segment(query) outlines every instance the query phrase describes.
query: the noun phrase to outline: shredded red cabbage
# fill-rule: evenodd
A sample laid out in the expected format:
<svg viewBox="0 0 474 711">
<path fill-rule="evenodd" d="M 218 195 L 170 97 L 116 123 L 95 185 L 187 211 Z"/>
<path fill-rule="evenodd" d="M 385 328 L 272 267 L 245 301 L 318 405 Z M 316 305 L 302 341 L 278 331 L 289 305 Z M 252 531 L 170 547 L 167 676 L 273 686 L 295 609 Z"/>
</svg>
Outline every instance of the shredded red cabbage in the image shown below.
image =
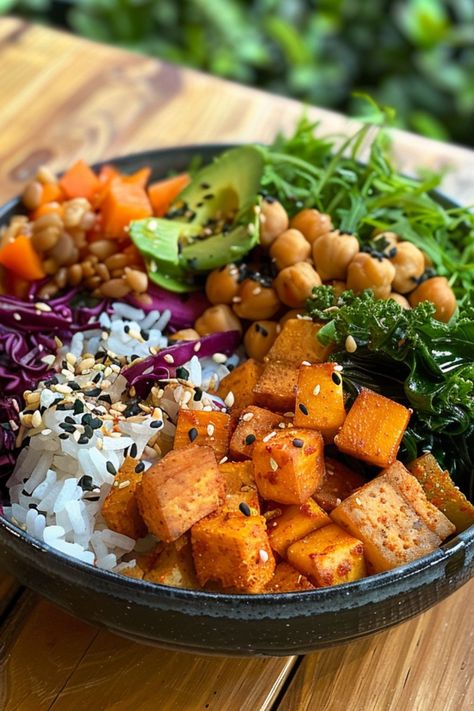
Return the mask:
<svg viewBox="0 0 474 711">
<path fill-rule="evenodd" d="M 145 394 L 151 385 L 158 380 L 174 377 L 176 373 L 176 368 L 190 360 L 195 354 L 200 357 L 211 356 L 218 352 L 230 356 L 236 349 L 240 342 L 240 333 L 236 331 L 225 331 L 227 332 L 214 333 L 197 340 L 181 342 L 163 349 L 155 355 L 143 359 L 134 363 L 122 372 L 129 384 L 134 386 L 140 396 Z M 165 356 L 172 356 L 173 362 L 169 363 Z M 194 347 L 200 342 L 200 347 L 197 352 Z"/>
<path fill-rule="evenodd" d="M 171 331 L 193 327 L 195 321 L 210 305 L 204 293 L 202 292 L 196 292 L 185 294 L 181 294 L 170 292 L 155 285 L 150 285 L 147 292 L 152 300 L 149 305 L 145 305 L 132 296 L 127 297 L 127 301 L 136 307 L 140 308 L 146 312 L 157 310 L 161 312 L 168 308 L 171 313 L 171 318 L 168 325 Z"/>
</svg>

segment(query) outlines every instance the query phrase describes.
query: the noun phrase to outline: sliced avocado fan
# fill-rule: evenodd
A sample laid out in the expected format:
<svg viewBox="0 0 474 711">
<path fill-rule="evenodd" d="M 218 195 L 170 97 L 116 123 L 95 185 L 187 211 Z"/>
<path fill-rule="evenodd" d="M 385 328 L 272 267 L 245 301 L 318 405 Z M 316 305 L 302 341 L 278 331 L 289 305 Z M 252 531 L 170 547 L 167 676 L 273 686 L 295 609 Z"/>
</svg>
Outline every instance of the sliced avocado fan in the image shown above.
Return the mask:
<svg viewBox="0 0 474 711">
<path fill-rule="evenodd" d="M 130 225 L 130 237 L 144 257 L 150 280 L 171 291 L 186 292 L 196 288 L 196 276 L 241 258 L 257 244 L 259 239 L 258 194 L 264 166 L 262 154 L 256 146 L 243 146 L 226 152 L 198 172 L 190 183 L 180 194 L 171 207 L 166 217 L 132 221 Z"/>
</svg>

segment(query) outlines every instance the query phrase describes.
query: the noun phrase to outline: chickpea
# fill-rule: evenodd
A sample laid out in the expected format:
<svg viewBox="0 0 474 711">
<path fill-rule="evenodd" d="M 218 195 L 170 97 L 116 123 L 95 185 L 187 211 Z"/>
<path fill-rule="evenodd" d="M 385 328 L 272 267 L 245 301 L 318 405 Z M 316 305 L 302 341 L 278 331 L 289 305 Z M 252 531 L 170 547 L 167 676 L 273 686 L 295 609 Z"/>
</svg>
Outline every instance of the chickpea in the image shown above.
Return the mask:
<svg viewBox="0 0 474 711">
<path fill-rule="evenodd" d="M 276 337 L 281 329 L 281 327 L 277 322 L 268 320 L 263 320 L 259 321 L 255 321 L 247 330 L 244 336 L 244 344 L 248 357 L 258 361 L 262 361 L 275 341 Z"/>
<path fill-rule="evenodd" d="M 299 262 L 301 263 L 284 268 L 275 279 L 273 283 L 279 297 L 283 303 L 293 308 L 301 308 L 304 306 L 306 299 L 310 297 L 314 287 L 320 286 L 322 282 L 318 274 L 312 266 L 306 262 Z"/>
<path fill-rule="evenodd" d="M 200 336 L 208 335 L 212 333 L 233 330 L 243 331 L 239 320 L 227 304 L 221 304 L 212 306 L 205 310 L 201 316 L 194 322 L 195 329 Z"/>
<path fill-rule="evenodd" d="M 282 327 L 288 320 L 297 318 L 301 313 L 303 311 L 300 309 L 292 309 L 290 310 L 289 310 L 281 317 L 279 322 Z"/>
<path fill-rule="evenodd" d="M 410 304 L 406 297 L 401 294 L 394 292 L 392 292 L 389 297 L 389 299 L 393 300 L 397 303 L 404 309 L 411 309 Z"/>
<path fill-rule="evenodd" d="M 205 289 L 208 300 L 213 304 L 231 304 L 233 299 L 237 294 L 239 286 L 239 272 L 238 267 L 234 264 L 228 264 L 211 272 L 206 279 Z"/>
<path fill-rule="evenodd" d="M 200 334 L 195 330 L 191 328 L 183 329 L 177 331 L 173 334 L 169 336 L 169 340 L 174 341 L 188 341 L 197 340 L 200 338 Z"/>
<path fill-rule="evenodd" d="M 381 238 L 383 238 L 387 244 L 383 251 L 387 252 L 394 247 L 397 247 L 400 238 L 398 234 L 390 231 L 382 231 L 380 232 L 375 232 L 374 234 L 373 241 L 376 242 Z"/>
<path fill-rule="evenodd" d="M 289 223 L 288 216 L 284 207 L 277 201 L 271 197 L 267 197 L 262 200 L 260 218 L 260 242 L 264 248 L 268 248 L 277 237 L 288 228 Z"/>
<path fill-rule="evenodd" d="M 359 293 L 366 289 L 372 289 L 376 298 L 388 299 L 391 291 L 391 285 L 395 275 L 395 268 L 388 259 L 379 259 L 374 257 L 367 253 L 362 252 L 355 255 L 348 268 L 347 273 L 347 288 Z"/>
<path fill-rule="evenodd" d="M 446 322 L 452 317 L 457 305 L 456 298 L 446 278 L 441 276 L 428 279 L 420 284 L 408 297 L 411 306 L 414 307 L 422 301 L 431 301 L 436 308 L 435 316 L 438 320 Z"/>
<path fill-rule="evenodd" d="M 311 246 L 301 233 L 295 229 L 288 229 L 279 235 L 272 244 L 269 251 L 272 258 L 275 262 L 276 266 L 279 270 L 305 260 L 310 256 L 311 250 Z"/>
<path fill-rule="evenodd" d="M 320 237 L 333 229 L 333 225 L 330 216 L 324 213 L 320 213 L 318 210 L 309 208 L 310 209 L 304 209 L 292 217 L 290 221 L 290 227 L 299 230 L 304 236 L 307 241 L 312 244 Z"/>
<path fill-rule="evenodd" d="M 390 260 L 395 268 L 395 276 L 392 286 L 398 292 L 404 294 L 411 291 L 416 287 L 417 281 L 423 273 L 425 269 L 425 260 L 422 251 L 410 242 L 409 241 L 399 242 L 396 248 L 396 253 Z"/>
<path fill-rule="evenodd" d="M 335 279 L 340 280 L 344 280 L 346 276 L 348 265 L 359 251 L 359 244 L 358 240 L 355 236 L 335 231 L 321 236 L 313 245 L 312 251 L 314 264 L 317 271 L 323 281 L 331 280 Z"/>
<path fill-rule="evenodd" d="M 249 278 L 243 281 L 240 285 L 237 297 L 234 297 L 233 310 L 240 318 L 252 320 L 263 319 L 269 319 L 275 315 L 280 307 L 280 302 L 276 291 L 271 287 L 266 287 Z"/>
</svg>

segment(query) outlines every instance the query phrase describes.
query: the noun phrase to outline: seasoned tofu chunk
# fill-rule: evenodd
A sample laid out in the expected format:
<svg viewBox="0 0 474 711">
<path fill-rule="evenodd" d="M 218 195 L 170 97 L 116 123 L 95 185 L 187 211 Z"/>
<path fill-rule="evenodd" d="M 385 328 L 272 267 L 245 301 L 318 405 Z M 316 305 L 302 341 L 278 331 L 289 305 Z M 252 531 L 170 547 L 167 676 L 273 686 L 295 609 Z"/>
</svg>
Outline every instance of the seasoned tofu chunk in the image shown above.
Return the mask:
<svg viewBox="0 0 474 711">
<path fill-rule="evenodd" d="M 325 475 L 323 481 L 314 494 L 314 499 L 326 512 L 330 512 L 356 489 L 364 485 L 366 481 L 361 475 L 353 471 L 340 462 L 330 457 L 325 457 Z"/>
<path fill-rule="evenodd" d="M 234 401 L 231 409 L 232 415 L 239 415 L 242 410 L 255 402 L 255 397 L 253 393 L 253 389 L 261 375 L 264 369 L 264 365 L 252 359 L 248 359 L 238 366 L 228 375 L 221 380 L 217 393 L 224 401 L 231 391 Z"/>
<path fill-rule="evenodd" d="M 341 374 L 337 369 L 337 363 L 324 363 L 315 365 L 302 365 L 299 370 L 294 425 L 319 430 L 326 441 L 331 443 L 341 427 L 346 417 Z"/>
<path fill-rule="evenodd" d="M 230 441 L 230 456 L 234 459 L 240 459 L 251 458 L 255 441 L 260 440 L 278 427 L 282 423 L 286 424 L 292 421 L 277 413 L 255 406 L 249 406 L 242 411 Z"/>
<path fill-rule="evenodd" d="M 136 495 L 143 475 L 137 472 L 136 468 L 139 463 L 137 459 L 127 457 L 115 477 L 114 482 L 102 506 L 102 514 L 107 524 L 108 528 L 119 533 L 135 539 L 142 537 L 147 534 L 147 528 L 139 511 Z"/>
<path fill-rule="evenodd" d="M 137 494 L 140 511 L 149 530 L 162 541 L 171 542 L 177 539 L 199 520 L 216 510 L 224 501 L 224 482 L 216 461 L 214 452 L 208 447 L 191 445 L 179 450 L 173 450 L 143 474 L 141 485 Z"/>
<path fill-rule="evenodd" d="M 182 588 L 196 589 L 198 586 L 193 560 L 191 542 L 187 533 L 172 543 L 166 544 L 156 558 L 152 567 L 144 574 L 143 578 L 148 581 L 165 585 Z"/>
<path fill-rule="evenodd" d="M 322 325 L 317 324 L 310 320 L 294 318 L 295 319 L 289 319 L 283 324 L 282 329 L 268 353 L 265 359 L 267 362 L 280 361 L 299 367 L 303 361 L 307 361 L 311 363 L 318 363 L 325 362 L 329 354 L 330 350 L 327 346 L 323 346 L 317 339 L 317 334 Z"/>
<path fill-rule="evenodd" d="M 283 508 L 281 515 L 273 518 L 268 522 L 268 528 L 270 545 L 280 556 L 284 557 L 289 546 L 299 539 L 313 531 L 325 525 L 331 524 L 331 520 L 327 514 L 323 511 L 313 499 L 309 498 L 306 502 L 301 505 L 292 505 Z"/>
<path fill-rule="evenodd" d="M 174 449 L 183 449 L 191 444 L 195 446 L 208 446 L 212 448 L 218 461 L 228 454 L 231 431 L 231 418 L 228 414 L 217 411 L 188 410 L 180 409 L 178 415 L 174 444 Z"/>
<path fill-rule="evenodd" d="M 223 478 L 225 485 L 225 495 L 223 507 L 226 511 L 239 511 L 241 505 L 247 505 L 252 513 L 260 513 L 260 507 L 258 493 L 254 477 L 252 461 L 246 461 L 237 462 L 226 462 L 219 465 L 219 470 Z"/>
<path fill-rule="evenodd" d="M 269 361 L 254 388 L 255 404 L 261 407 L 278 412 L 285 413 L 289 411 L 294 411 L 298 376 L 298 368 L 294 365 L 283 362 L 275 361 Z"/>
<path fill-rule="evenodd" d="M 314 589 L 315 586 L 309 581 L 307 577 L 302 574 L 287 562 L 281 562 L 276 566 L 274 575 L 265 588 L 264 592 L 269 593 L 274 593 L 295 592 Z"/>
</svg>

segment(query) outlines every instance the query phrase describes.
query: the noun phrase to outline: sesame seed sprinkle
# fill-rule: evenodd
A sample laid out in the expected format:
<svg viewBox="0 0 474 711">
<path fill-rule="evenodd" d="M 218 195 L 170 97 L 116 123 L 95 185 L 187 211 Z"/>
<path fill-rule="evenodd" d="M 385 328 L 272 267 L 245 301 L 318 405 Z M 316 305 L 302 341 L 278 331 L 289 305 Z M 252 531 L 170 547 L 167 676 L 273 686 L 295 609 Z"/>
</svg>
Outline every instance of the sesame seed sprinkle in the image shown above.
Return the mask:
<svg viewBox="0 0 474 711">
<path fill-rule="evenodd" d="M 232 391 L 229 391 L 229 392 L 225 398 L 224 400 L 224 404 L 228 407 L 230 408 L 234 405 L 235 399 L 234 395 Z"/>
<path fill-rule="evenodd" d="M 276 435 L 276 431 L 273 431 L 271 432 L 263 438 L 262 442 L 267 442 L 271 439 Z"/>
<path fill-rule="evenodd" d="M 263 549 L 260 549 L 259 552 L 259 558 L 262 563 L 264 563 L 268 562 L 269 558 L 268 552 Z"/>
<path fill-rule="evenodd" d="M 211 422 L 207 427 L 207 434 L 210 438 L 211 437 L 214 435 L 215 427 Z"/>
<path fill-rule="evenodd" d="M 249 412 L 242 414 L 242 420 L 246 422 L 248 422 L 253 419 L 255 413 Z"/>
<path fill-rule="evenodd" d="M 164 359 L 166 362 L 171 364 L 174 363 L 174 357 L 170 354 L 169 353 L 164 355 Z"/>
<path fill-rule="evenodd" d="M 14 311 L 13 316 L 14 320 L 19 321 L 21 321 L 21 315 L 19 313 L 15 312 Z"/>
<path fill-rule="evenodd" d="M 272 471 L 276 471 L 278 468 L 278 464 L 274 458 L 270 456 L 269 463 L 272 470 Z"/>
<path fill-rule="evenodd" d="M 299 403 L 299 409 L 303 415 L 308 416 L 308 410 L 306 406 L 302 403 Z"/>
<path fill-rule="evenodd" d="M 314 396 L 316 396 L 320 393 L 321 389 L 321 388 L 320 384 L 317 384 L 312 391 Z"/>
<path fill-rule="evenodd" d="M 227 360 L 227 356 L 221 353 L 214 353 L 212 357 L 213 361 L 218 364 L 224 364 Z"/>
<path fill-rule="evenodd" d="M 357 349 L 358 348 L 357 343 L 353 336 L 351 335 L 350 335 L 346 337 L 345 343 L 345 347 L 346 351 L 350 353 L 354 353 Z"/>
<path fill-rule="evenodd" d="M 239 505 L 239 509 L 244 516 L 248 517 L 251 515 L 251 511 L 250 508 L 246 502 L 241 502 Z"/>
</svg>

